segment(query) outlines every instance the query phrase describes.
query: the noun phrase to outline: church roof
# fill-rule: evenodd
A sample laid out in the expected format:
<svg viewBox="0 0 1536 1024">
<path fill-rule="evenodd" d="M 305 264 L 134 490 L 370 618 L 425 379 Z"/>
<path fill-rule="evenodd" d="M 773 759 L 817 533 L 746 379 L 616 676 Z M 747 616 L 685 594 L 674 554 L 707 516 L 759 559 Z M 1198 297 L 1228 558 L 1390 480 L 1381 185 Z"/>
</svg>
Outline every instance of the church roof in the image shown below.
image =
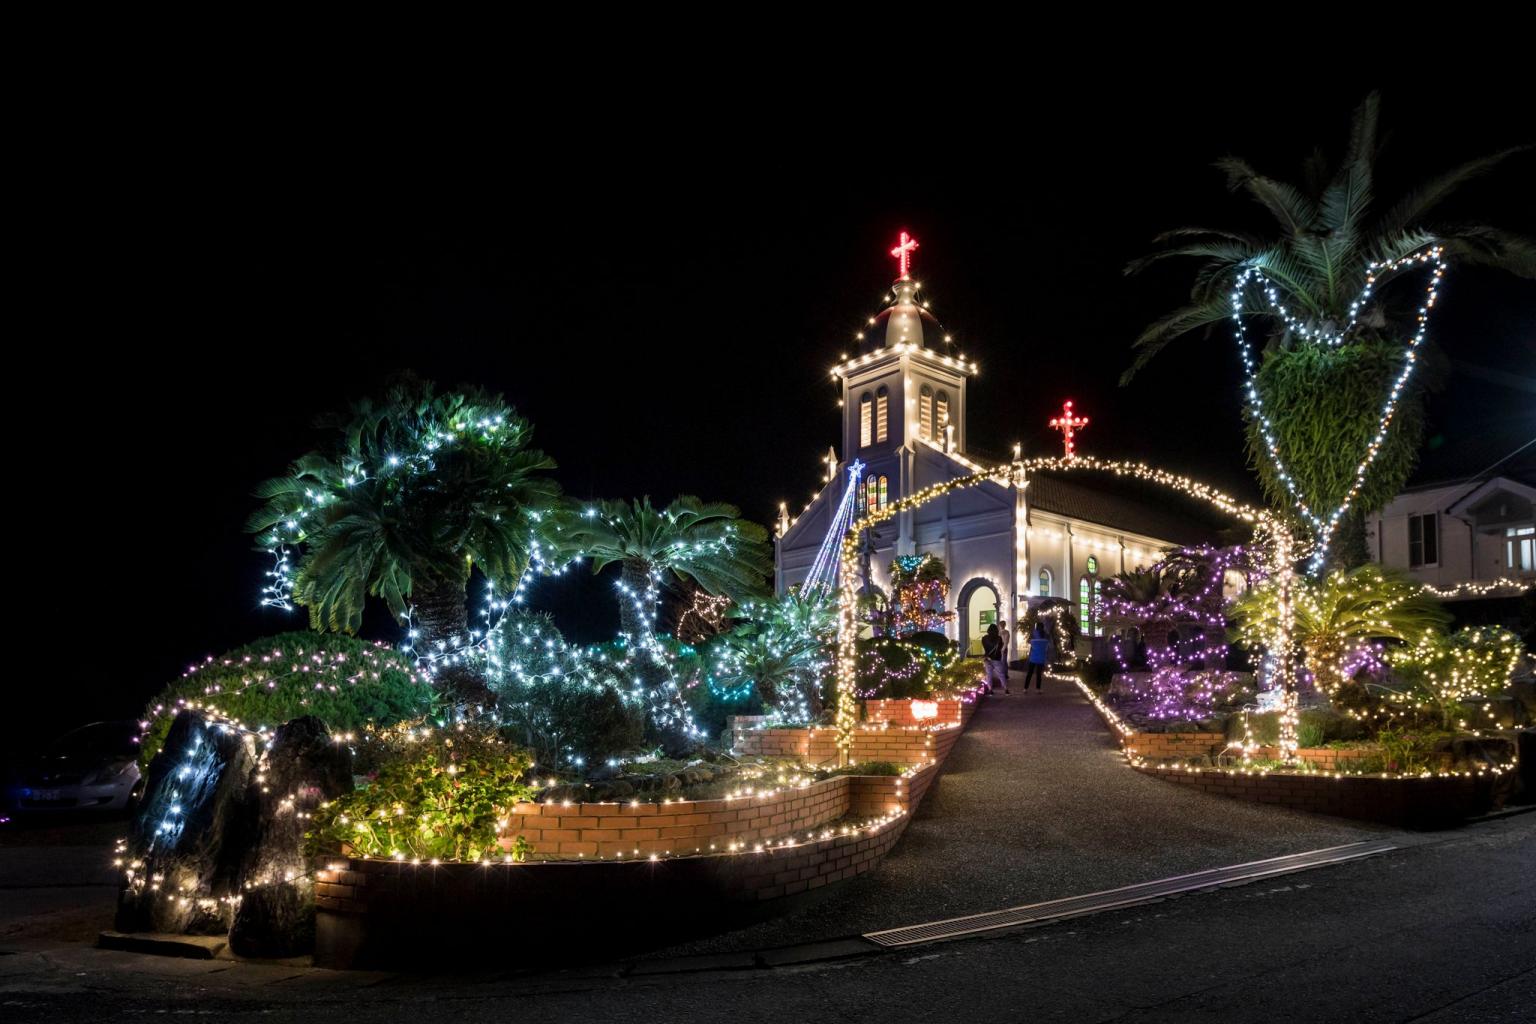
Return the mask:
<svg viewBox="0 0 1536 1024">
<path fill-rule="evenodd" d="M 907 277 L 893 282 L 890 304 L 857 330 L 857 353 L 865 355 L 910 344 L 947 357 L 955 353 L 952 339 L 918 296 L 919 284 Z"/>
<path fill-rule="evenodd" d="M 1071 481 L 1045 471 L 1030 473 L 1027 500 L 1031 508 L 1128 532 L 1185 545 L 1211 541 L 1219 528 L 1206 515 L 1193 512 L 1182 514 L 1183 509 L 1163 502 L 1178 500 L 1165 496 L 1162 502 L 1154 503 L 1120 491 L 1120 482 L 1094 480 L 1089 484 Z"/>
</svg>

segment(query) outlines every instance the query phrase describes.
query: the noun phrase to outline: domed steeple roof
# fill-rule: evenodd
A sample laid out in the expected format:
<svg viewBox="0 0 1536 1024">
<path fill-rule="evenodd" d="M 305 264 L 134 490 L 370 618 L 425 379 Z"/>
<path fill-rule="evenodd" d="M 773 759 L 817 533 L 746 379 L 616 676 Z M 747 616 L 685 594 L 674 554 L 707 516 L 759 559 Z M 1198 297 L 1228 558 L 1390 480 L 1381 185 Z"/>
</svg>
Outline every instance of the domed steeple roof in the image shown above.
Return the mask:
<svg viewBox="0 0 1536 1024">
<path fill-rule="evenodd" d="M 919 284 L 909 277 L 902 277 L 893 282 L 890 305 L 873 317 L 858 331 L 857 350 L 861 355 L 906 344 L 916 345 L 941 355 L 953 355 L 954 346 L 951 339 L 937 319 L 918 297 Z"/>
</svg>

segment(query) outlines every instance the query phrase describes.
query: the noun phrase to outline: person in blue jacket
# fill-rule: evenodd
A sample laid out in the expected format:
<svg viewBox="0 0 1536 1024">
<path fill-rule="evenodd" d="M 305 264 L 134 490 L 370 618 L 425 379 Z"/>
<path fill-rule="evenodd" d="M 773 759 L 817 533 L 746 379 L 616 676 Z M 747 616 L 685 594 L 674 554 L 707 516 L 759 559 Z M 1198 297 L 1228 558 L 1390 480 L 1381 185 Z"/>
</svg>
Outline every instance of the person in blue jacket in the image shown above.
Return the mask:
<svg viewBox="0 0 1536 1024">
<path fill-rule="evenodd" d="M 1049 657 L 1050 641 L 1046 634 L 1044 623 L 1037 619 L 1030 636 L 1028 660 L 1024 680 L 1023 689 L 1027 691 L 1030 679 L 1034 678 L 1037 691 L 1041 689 L 1044 668 Z"/>
</svg>

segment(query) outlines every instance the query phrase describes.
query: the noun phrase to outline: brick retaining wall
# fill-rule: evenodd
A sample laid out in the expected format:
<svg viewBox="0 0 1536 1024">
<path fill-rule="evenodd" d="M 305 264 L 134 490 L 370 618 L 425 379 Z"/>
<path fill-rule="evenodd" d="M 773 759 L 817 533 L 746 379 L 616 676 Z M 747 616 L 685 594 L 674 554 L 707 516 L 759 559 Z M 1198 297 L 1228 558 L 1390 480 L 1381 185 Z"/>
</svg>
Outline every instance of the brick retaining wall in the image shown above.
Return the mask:
<svg viewBox="0 0 1536 1024">
<path fill-rule="evenodd" d="M 1301 748 L 1298 757 L 1317 773 L 1174 767 L 1154 762 L 1216 753 L 1228 745 L 1224 735 L 1212 733 L 1155 733 L 1125 732 L 1102 702 L 1085 692 L 1112 735 L 1119 737 L 1132 767 L 1149 775 L 1218 795 L 1286 806 L 1300 810 L 1417 828 L 1445 827 L 1499 805 L 1513 782 L 1512 775 L 1406 776 L 1320 774 L 1348 768 L 1351 762 L 1375 755 L 1374 751 L 1327 748 Z M 1262 748 L 1256 753 L 1265 758 L 1279 755 L 1275 748 Z"/>
<path fill-rule="evenodd" d="M 527 804 L 516 807 L 506 847 L 522 834 L 537 854 L 559 858 L 518 864 L 410 864 L 392 861 L 327 858 L 316 869 L 316 964 L 329 967 L 382 966 L 487 955 L 489 937 L 538 919 L 542 939 L 591 943 L 595 935 L 629 926 L 662 927 L 686 915 L 701 915 L 808 892 L 871 871 L 897 841 L 972 714 L 963 708 L 955 725 L 943 728 L 866 727 L 856 734 L 853 759 L 923 765 L 908 776 L 840 776 L 762 796 L 655 804 Z M 835 757 L 834 730 L 767 730 L 744 728 L 737 735 L 782 740 Z M 817 829 L 845 816 L 880 822 L 869 829 L 820 839 Z"/>
<path fill-rule="evenodd" d="M 961 722 L 945 726 L 862 725 L 854 732 L 851 756 L 854 762 L 887 761 L 899 764 L 915 764 L 944 759 L 961 731 Z M 761 720 L 740 716 L 732 719 L 733 751 L 744 756 L 792 757 L 816 764 L 831 762 L 837 758 L 836 730 L 831 728 L 757 728 L 754 723 Z"/>
<path fill-rule="evenodd" d="M 1215 769 L 1189 770 L 1143 765 L 1138 768 L 1149 775 L 1219 795 L 1264 803 L 1278 804 L 1305 811 L 1418 828 L 1443 827 L 1492 808 L 1500 778 L 1492 775 L 1420 778 L 1406 777 L 1309 775 L 1279 772 L 1244 774 Z"/>
</svg>

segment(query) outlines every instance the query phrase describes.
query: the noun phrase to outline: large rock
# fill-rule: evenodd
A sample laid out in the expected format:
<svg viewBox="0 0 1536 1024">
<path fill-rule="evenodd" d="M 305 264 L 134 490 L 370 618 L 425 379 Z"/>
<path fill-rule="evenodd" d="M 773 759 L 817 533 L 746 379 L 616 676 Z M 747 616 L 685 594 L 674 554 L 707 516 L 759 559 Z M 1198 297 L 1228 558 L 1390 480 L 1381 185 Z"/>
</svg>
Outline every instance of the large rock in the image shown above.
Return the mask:
<svg viewBox="0 0 1536 1024">
<path fill-rule="evenodd" d="M 241 853 L 252 841 L 245 809 L 252 798 L 252 784 L 260 754 L 256 735 L 204 717 L 200 712 L 183 711 L 175 718 L 163 746 L 147 768 L 145 796 L 133 819 L 124 854 L 129 884 L 120 892 L 115 929 L 124 932 L 150 931 L 189 934 L 221 934 L 228 930 L 239 891 Z"/>
<path fill-rule="evenodd" d="M 303 846 L 310 819 L 320 804 L 352 791 L 352 757 L 348 747 L 335 743 L 320 720 L 309 715 L 281 725 L 262 758 L 253 800 L 245 805 L 247 820 L 238 831 L 253 838 L 239 859 L 237 871 L 244 888 L 229 936 L 231 950 L 242 956 L 283 957 L 305 954 L 313 948 L 314 922 L 314 893 Z"/>
</svg>

